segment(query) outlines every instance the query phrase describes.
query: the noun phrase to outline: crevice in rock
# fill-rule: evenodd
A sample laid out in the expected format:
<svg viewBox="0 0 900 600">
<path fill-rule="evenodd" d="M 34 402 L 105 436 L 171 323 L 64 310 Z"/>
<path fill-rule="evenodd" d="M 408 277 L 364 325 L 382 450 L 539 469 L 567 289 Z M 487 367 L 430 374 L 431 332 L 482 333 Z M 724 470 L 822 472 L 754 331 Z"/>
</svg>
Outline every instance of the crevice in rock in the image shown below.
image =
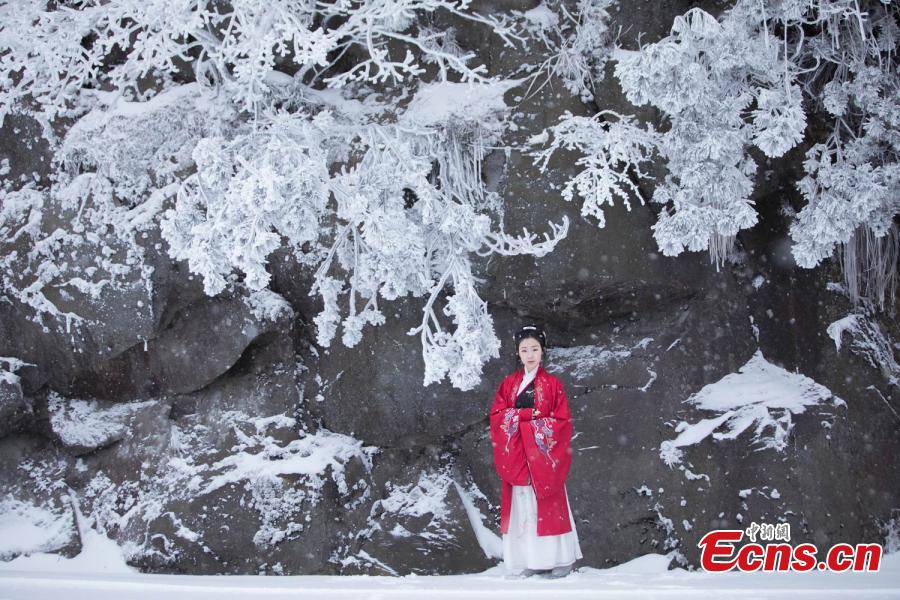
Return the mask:
<svg viewBox="0 0 900 600">
<path fill-rule="evenodd" d="M 260 356 L 266 353 L 267 347 L 271 344 L 276 342 L 281 334 L 276 331 L 269 331 L 262 334 L 251 340 L 244 349 L 238 359 L 227 370 L 205 387 L 222 378 L 236 378 L 260 372 L 258 368 L 263 361 L 259 360 Z"/>
</svg>

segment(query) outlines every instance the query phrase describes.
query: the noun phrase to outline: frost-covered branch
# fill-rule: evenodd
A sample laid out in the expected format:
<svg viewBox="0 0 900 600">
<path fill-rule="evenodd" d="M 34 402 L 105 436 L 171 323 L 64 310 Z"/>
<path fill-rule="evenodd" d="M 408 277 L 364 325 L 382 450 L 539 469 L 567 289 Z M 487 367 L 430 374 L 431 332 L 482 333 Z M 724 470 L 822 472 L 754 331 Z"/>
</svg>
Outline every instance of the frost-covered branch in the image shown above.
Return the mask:
<svg viewBox="0 0 900 600">
<path fill-rule="evenodd" d="M 814 145 L 807 151 L 804 166 L 806 175 L 796 184 L 807 203 L 799 212 L 789 232 L 794 242 L 793 253 L 799 265 L 812 268 L 839 250 L 844 277 L 851 299 L 858 305 L 862 299 L 870 299 L 882 309 L 894 303 L 900 242 L 895 221 L 900 209 L 900 138 L 896 118 L 900 111 L 900 76 L 897 71 L 896 55 L 900 38 L 900 7 L 895 3 L 875 5 L 867 12 L 860 11 L 858 2 L 822 3 L 818 14 L 826 40 L 812 39 L 804 42 L 805 52 L 815 54 L 816 62 L 808 78 L 807 89 L 820 92 L 813 100 L 828 116 L 834 127 L 826 141 Z"/>
<path fill-rule="evenodd" d="M 331 119 L 326 111 L 311 118 L 301 114 L 275 114 L 252 130 L 230 141 L 220 137 L 204 137 L 195 146 L 192 155 L 198 171 L 182 182 L 174 209 L 167 210 L 160 229 L 170 245 L 170 256 L 188 262 L 192 271 L 202 275 L 206 292 L 213 296 L 225 288 L 227 275 L 237 268 L 244 272 L 246 285 L 253 290 L 264 288 L 271 278 L 265 267 L 267 257 L 281 245 L 283 236 L 293 248 L 316 241 L 320 234 L 319 226 L 330 195 L 327 150 Z"/>
<path fill-rule="evenodd" d="M 571 13 L 564 1 L 549 0 L 530 10 L 518 14 L 528 35 L 545 48 L 547 57 L 535 68 L 531 68 L 527 79 L 529 83 L 525 96 L 537 94 L 554 76 L 559 77 L 569 91 L 587 103 L 593 100 L 595 81 L 602 79 L 602 72 L 612 48 L 612 41 L 608 26 L 610 16 L 608 10 L 616 0 L 579 0 L 575 5 L 575 14 Z M 545 80 L 535 89 L 535 85 L 542 76 Z"/>
<path fill-rule="evenodd" d="M 558 124 L 531 138 L 528 142 L 535 148 L 531 153 L 542 172 L 546 170 L 550 157 L 561 149 L 576 150 L 582 155 L 575 164 L 584 169 L 564 185 L 563 197 L 570 202 L 576 192 L 583 200 L 581 215 L 596 217 L 599 227 L 605 226 L 605 216 L 602 209 L 603 205 L 613 206 L 616 197 L 630 210 L 630 198 L 635 197 L 644 203 L 644 198 L 631 176 L 646 179 L 650 176 L 642 171 L 642 164 L 650 161 L 660 142 L 660 136 L 648 127 L 644 129 L 638 126 L 633 117 L 621 115 L 612 111 L 602 111 L 591 117 L 574 116 L 567 111 L 561 116 Z M 552 133 L 552 141 L 547 142 Z"/>
<path fill-rule="evenodd" d="M 297 72 L 303 85 L 337 63 L 351 45 L 363 49 L 365 56 L 360 62 L 325 79 L 330 86 L 342 86 L 354 81 L 381 82 L 390 79 L 396 82 L 424 73 L 421 61 L 439 62 L 443 76 L 453 71 L 464 80 L 487 81 L 483 65 L 470 65 L 471 53 L 457 55 L 429 42 L 430 36 L 410 33 L 421 16 L 443 11 L 485 26 L 508 45 L 523 40 L 506 18 L 471 12 L 468 0 L 395 0 L 323 2 L 297 2 L 293 0 L 237 0 L 227 3 L 205 3 L 194 0 L 130 0 L 90 1 L 52 5 L 36 0 L 0 3 L 0 41 L 5 50 L 0 57 L 0 121 L 13 110 L 37 114 L 46 121 L 83 112 L 81 89 L 114 89 L 132 99 L 144 99 L 148 81 L 163 85 L 175 77 L 183 77 L 188 67 L 197 81 L 224 90 L 235 104 L 255 115 L 270 93 L 274 79 L 291 78 L 284 73 Z M 402 58 L 390 57 L 388 42 L 399 41 Z"/>
<path fill-rule="evenodd" d="M 723 262 L 738 231 L 756 224 L 757 217 L 751 197 L 757 165 L 747 151 L 753 142 L 770 157 L 780 156 L 802 138 L 806 118 L 799 106 L 800 90 L 785 77 L 776 45 L 765 43 L 765 36 L 748 3 L 739 3 L 719 21 L 697 7 L 674 21 L 670 36 L 631 55 L 621 56 L 615 71 L 629 100 L 637 105 L 649 103 L 659 108 L 672 124 L 660 137 L 659 151 L 670 171 L 654 190 L 653 201 L 666 205 L 653 229 L 659 247 L 666 256 L 674 256 L 685 250 L 708 250 L 717 267 Z M 755 100 L 756 110 L 747 111 Z"/>
<path fill-rule="evenodd" d="M 267 257 L 285 242 L 299 262 L 315 268 L 310 294 L 322 299 L 322 312 L 314 318 L 319 345 L 330 346 L 340 329 L 342 344 L 351 348 L 360 342 L 365 325 L 377 326 L 386 322 L 381 303 L 406 297 L 426 298 L 420 333 L 427 385 L 448 375 L 453 386 L 468 390 L 479 382 L 482 365 L 495 354 L 499 344 L 485 303 L 479 298 L 470 260 L 471 254 L 547 254 L 568 231 L 566 219 L 540 242 L 531 233 L 519 238 L 493 231 L 492 216 L 498 203 L 497 194 L 485 191 L 480 168 L 486 149 L 500 140 L 507 108 L 502 98 L 513 82 L 482 84 L 438 82 L 421 86 L 404 111 L 392 120 L 383 119 L 382 112 L 360 113 L 358 105 L 330 94 L 312 95 L 306 109 L 288 113 L 266 110 L 254 124 L 235 129 L 230 137 L 211 135 L 199 140 L 191 156 L 198 169 L 182 182 L 173 208 L 166 211 L 160 227 L 174 257 L 187 261 L 192 271 L 201 275 L 208 294 L 220 293 L 238 270 L 249 290 L 262 289 L 268 284 Z"/>
<path fill-rule="evenodd" d="M 445 83 L 422 87 L 396 125 L 372 124 L 357 131 L 354 145 L 360 157 L 335 176 L 332 186 L 341 223 L 326 257 L 316 273 L 313 291 L 323 297 L 324 311 L 315 318 L 320 344 L 329 345 L 339 326 L 343 328 L 343 344 L 353 347 L 360 339 L 363 325 L 384 323 L 376 298 L 391 300 L 405 296 L 426 297 L 421 325 L 408 333 L 420 336 L 425 367 L 424 384 L 437 382 L 448 376 L 452 385 L 465 390 L 477 385 L 484 362 L 497 355 L 499 344 L 485 302 L 479 297 L 469 254 L 516 253 L 542 255 L 550 251 L 567 231 L 567 219 L 540 243 L 530 234 L 517 238 L 493 232 L 488 212 L 497 202 L 481 185 L 480 164 L 486 147 L 497 141 L 502 130 L 501 118 L 506 109 L 501 97 L 507 86 Z M 354 307 L 357 296 L 367 304 L 358 314 Z"/>
<path fill-rule="evenodd" d="M 410 335 L 420 333 L 425 367 L 424 385 L 441 381 L 446 374 L 452 385 L 462 390 L 472 389 L 480 380 L 483 364 L 490 358 L 498 358 L 500 343 L 493 328 L 493 320 L 487 310 L 487 303 L 478 295 L 470 264 L 464 259 L 453 259 L 438 283 L 433 288 L 424 312 L 423 322 L 420 326 L 409 331 Z M 444 314 L 451 319 L 456 328 L 451 332 L 442 328 L 433 306 L 435 299 L 444 289 L 449 279 L 453 292 L 446 299 Z"/>
<path fill-rule="evenodd" d="M 475 13 L 468 0 L 342 0 L 338 2 L 282 0 L 235 0 L 226 3 L 189 0 L 90 0 L 51 4 L 31 0 L 0 4 L 0 118 L 17 111 L 35 117 L 50 131 L 63 116 L 74 120 L 63 139 L 55 142 L 54 180 L 46 189 L 5 190 L 0 243 L 26 242 L 31 254 L 5 253 L 2 293 L 44 315 L 78 319 L 64 307 L 78 293 L 95 300 L 132 278 L 132 284 L 151 286 L 142 241 L 157 226 L 171 258 L 185 261 L 210 296 L 241 287 L 257 295 L 269 285 L 268 261 L 276 249 L 286 246 L 301 265 L 314 271 L 311 293 L 321 298 L 324 310 L 314 318 L 320 344 L 328 346 L 340 329 L 342 343 L 350 348 L 360 341 L 364 326 L 384 324 L 383 303 L 404 297 L 425 298 L 423 345 L 426 384 L 449 377 L 453 385 L 466 390 L 478 383 L 482 366 L 499 347 L 485 303 L 479 297 L 469 258 L 476 253 L 546 255 L 566 232 L 566 220 L 541 241 L 527 233 L 521 238 L 493 232 L 500 196 L 485 190 L 481 169 L 487 149 L 498 142 L 505 127 L 504 95 L 516 82 L 491 78 L 474 53 L 460 47 L 452 30 L 436 30 L 439 14 L 470 23 L 508 45 L 526 41 L 505 15 Z M 64 224 L 55 231 L 43 231 L 45 208 Z M 430 64 L 436 73 L 436 82 L 418 81 Z"/>
<path fill-rule="evenodd" d="M 524 227 L 522 236 L 513 236 L 503 232 L 488 232 L 485 237 L 485 248 L 478 251 L 478 255 L 485 256 L 496 254 L 505 256 L 526 255 L 531 255 L 539 258 L 553 251 L 558 243 L 568 235 L 569 220 L 565 214 L 560 224 L 548 222 L 551 229 L 550 233 L 544 233 L 542 241 L 535 243 L 538 235 L 530 233 Z"/>
<path fill-rule="evenodd" d="M 846 255 L 852 240 L 865 240 L 866 247 L 855 255 L 874 257 L 874 261 L 856 266 L 857 260 L 843 260 L 852 269 L 846 277 L 879 292 L 893 286 L 890 256 L 897 255 L 896 236 L 885 235 L 900 209 L 897 159 L 900 136 L 895 133 L 900 99 L 896 60 L 900 7 L 895 3 L 865 3 L 865 11 L 857 0 L 740 0 L 718 19 L 696 7 L 674 20 L 669 37 L 631 52 L 602 48 L 589 51 L 591 61 L 616 60 L 615 73 L 628 99 L 637 106 L 648 104 L 660 110 L 669 127 L 659 132 L 638 130 L 619 116 L 614 127 L 631 132 L 616 136 L 613 124 L 605 130 L 587 120 L 569 117 L 531 141 L 550 146 L 533 154 L 544 163 L 559 146 L 578 150 L 583 156 L 578 163 L 587 167 L 566 183 L 564 197 L 578 193 L 584 200 L 582 212 L 605 223 L 600 207 L 618 197 L 627 203 L 631 195 L 644 199 L 627 173 L 643 176 L 635 166 L 656 153 L 669 171 L 656 186 L 651 200 L 665 206 L 652 230 L 660 248 L 669 257 L 687 250 L 707 250 L 718 268 L 727 255 L 738 232 L 754 225 L 758 218 L 752 197 L 757 165 L 750 152 L 754 146 L 769 158 L 780 158 L 805 138 L 808 113 L 835 123 L 828 140 L 810 147 L 805 164 L 806 177 L 797 184 L 807 202 L 791 229 L 795 257 L 801 266 L 812 267 L 831 254 L 838 244 Z M 543 6 L 524 14 L 532 34 L 560 47 L 575 46 L 579 35 L 559 25 L 559 15 Z M 588 19 L 583 13 L 564 22 L 581 23 Z"/>
</svg>

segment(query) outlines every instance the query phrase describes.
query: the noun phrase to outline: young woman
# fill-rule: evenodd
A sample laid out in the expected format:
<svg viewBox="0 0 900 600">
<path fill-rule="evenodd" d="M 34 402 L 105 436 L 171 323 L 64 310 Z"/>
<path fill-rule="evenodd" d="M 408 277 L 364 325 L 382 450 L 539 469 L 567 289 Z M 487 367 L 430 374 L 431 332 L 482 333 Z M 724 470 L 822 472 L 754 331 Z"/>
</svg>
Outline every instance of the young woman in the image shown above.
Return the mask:
<svg viewBox="0 0 900 600">
<path fill-rule="evenodd" d="M 560 381 L 541 367 L 545 346 L 545 334 L 537 327 L 525 326 L 515 336 L 518 361 L 523 367 L 506 376 L 497 391 L 490 412 L 490 427 L 496 469 L 502 481 L 501 506 L 501 528 L 505 569 L 509 575 L 528 576 L 540 571 L 550 570 L 550 577 L 562 577 L 571 572 L 574 562 L 582 557 L 574 520 L 569 505 L 565 484 L 571 462 L 570 442 L 572 431 L 572 421 L 566 396 Z"/>
</svg>

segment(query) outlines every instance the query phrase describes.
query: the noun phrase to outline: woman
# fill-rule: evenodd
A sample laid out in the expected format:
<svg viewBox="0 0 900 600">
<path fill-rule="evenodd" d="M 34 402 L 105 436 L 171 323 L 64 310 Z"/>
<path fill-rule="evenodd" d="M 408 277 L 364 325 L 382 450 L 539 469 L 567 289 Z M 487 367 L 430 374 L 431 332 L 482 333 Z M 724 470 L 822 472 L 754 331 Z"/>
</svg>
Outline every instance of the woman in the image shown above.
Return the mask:
<svg viewBox="0 0 900 600">
<path fill-rule="evenodd" d="M 502 480 L 501 517 L 504 563 L 507 573 L 526 577 L 542 570 L 550 570 L 550 577 L 562 577 L 571 572 L 573 564 L 582 555 L 564 484 L 571 464 L 570 442 L 572 431 L 572 421 L 566 396 L 560 381 L 541 367 L 545 346 L 545 335 L 538 327 L 526 326 L 514 336 L 518 359 L 522 367 L 507 376 L 499 386 L 490 413 L 490 428 L 496 469 Z"/>
</svg>

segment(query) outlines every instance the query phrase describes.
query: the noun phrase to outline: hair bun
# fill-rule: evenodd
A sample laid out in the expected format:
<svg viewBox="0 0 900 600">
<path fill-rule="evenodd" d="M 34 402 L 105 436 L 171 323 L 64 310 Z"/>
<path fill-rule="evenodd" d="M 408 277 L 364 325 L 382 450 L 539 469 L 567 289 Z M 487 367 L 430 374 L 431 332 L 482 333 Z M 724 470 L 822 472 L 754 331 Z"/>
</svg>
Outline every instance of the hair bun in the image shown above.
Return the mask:
<svg viewBox="0 0 900 600">
<path fill-rule="evenodd" d="M 523 326 L 519 331 L 514 334 L 514 341 L 517 346 L 523 338 L 529 337 L 533 337 L 537 339 L 543 348 L 546 347 L 546 337 L 544 332 L 541 328 L 531 325 Z"/>
</svg>

